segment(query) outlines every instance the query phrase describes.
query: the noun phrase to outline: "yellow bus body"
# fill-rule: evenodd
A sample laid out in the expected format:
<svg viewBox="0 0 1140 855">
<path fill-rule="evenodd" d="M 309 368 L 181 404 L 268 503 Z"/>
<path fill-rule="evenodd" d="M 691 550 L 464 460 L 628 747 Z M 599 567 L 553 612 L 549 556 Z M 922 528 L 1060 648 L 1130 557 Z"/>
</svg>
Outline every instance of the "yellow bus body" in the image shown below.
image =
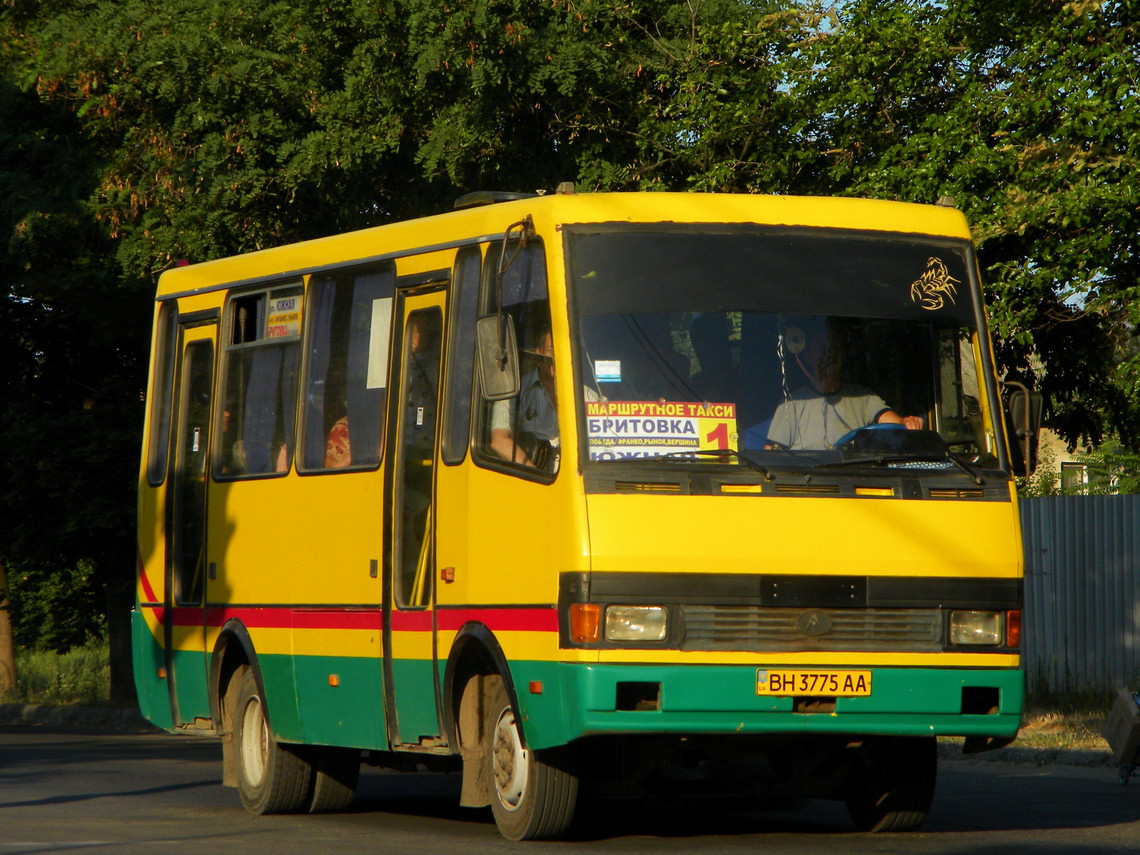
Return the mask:
<svg viewBox="0 0 1140 855">
<path fill-rule="evenodd" d="M 560 407 L 561 459 L 556 477 L 531 479 L 477 459 L 473 447 L 454 465 L 434 458 L 430 557 L 422 604 L 405 608 L 392 602 L 392 549 L 395 409 L 385 405 L 380 464 L 341 472 L 299 472 L 295 457 L 287 472 L 252 478 L 204 478 L 200 587 L 192 602 L 172 589 L 172 520 L 179 519 L 177 441 L 161 434 L 155 401 L 174 399 L 168 432 L 178 434 L 179 383 L 188 345 L 203 340 L 213 345 L 210 443 L 218 444 L 223 376 L 234 297 L 291 282 L 311 293 L 317 276 L 366 264 L 393 264 L 397 301 L 387 365 L 400 362 L 399 309 L 445 305 L 444 330 L 457 317 L 453 273 L 464 248 L 488 254 L 510 224 L 529 217 L 544 249 L 558 398 L 567 403 L 579 397 L 581 367 L 570 362 L 575 332 L 566 230 L 582 224 L 743 225 L 923 236 L 968 243 L 970 232 L 960 212 L 947 208 L 865 200 L 687 194 L 581 194 L 515 200 L 172 269 L 160 277 L 150 401 L 139 493 L 139 571 L 134 646 L 140 706 L 153 723 L 171 730 L 204 723 L 227 734 L 227 681 L 242 668 L 256 669 L 276 741 L 457 758 L 471 739 L 462 706 L 469 683 L 499 669 L 532 749 L 552 749 L 597 737 L 657 734 L 843 734 L 960 735 L 983 740 L 1011 739 L 1018 727 L 1022 697 L 1021 658 L 1017 647 L 839 650 L 688 649 L 684 645 L 568 643 L 567 608 L 587 599 L 572 580 L 613 581 L 618 591 L 663 592 L 731 591 L 750 580 L 867 580 L 898 592 L 912 578 L 944 594 L 986 582 L 1020 594 L 1022 559 L 1016 500 L 1009 477 L 983 491 L 959 487 L 917 498 L 900 495 L 898 482 L 856 478 L 835 495 L 827 478 L 769 480 L 741 474 L 699 495 L 633 475 L 610 491 L 591 492 L 575 408 Z M 784 668 L 873 671 L 872 694 L 828 699 L 824 715 L 809 714 L 802 698 L 759 694 L 757 671 Z M 989 443 L 1002 446 L 993 377 L 980 384 L 978 402 Z M 984 328 L 972 345 L 981 364 L 993 365 Z M 443 347 L 443 372 L 473 357 Z M 163 346 L 172 354 L 166 381 L 159 367 Z M 156 448 L 171 457 L 165 468 L 155 462 Z"/>
</svg>

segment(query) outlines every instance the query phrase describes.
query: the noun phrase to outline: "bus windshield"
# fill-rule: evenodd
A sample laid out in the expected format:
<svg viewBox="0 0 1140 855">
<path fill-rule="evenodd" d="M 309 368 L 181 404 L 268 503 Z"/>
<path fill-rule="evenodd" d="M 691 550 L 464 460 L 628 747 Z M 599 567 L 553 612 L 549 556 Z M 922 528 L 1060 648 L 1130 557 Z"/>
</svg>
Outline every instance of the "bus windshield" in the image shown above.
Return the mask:
<svg viewBox="0 0 1140 855">
<path fill-rule="evenodd" d="M 579 425 L 591 463 L 648 459 L 661 462 L 757 459 L 816 465 L 851 459 L 940 458 L 955 472 L 954 459 L 995 466 L 994 429 L 983 424 L 979 377 L 987 376 L 975 362 L 987 349 L 979 344 L 972 252 L 967 242 L 937 237 L 817 229 L 690 225 L 685 227 L 577 227 L 567 230 L 571 302 L 576 313 L 577 362 L 584 393 Z"/>
</svg>

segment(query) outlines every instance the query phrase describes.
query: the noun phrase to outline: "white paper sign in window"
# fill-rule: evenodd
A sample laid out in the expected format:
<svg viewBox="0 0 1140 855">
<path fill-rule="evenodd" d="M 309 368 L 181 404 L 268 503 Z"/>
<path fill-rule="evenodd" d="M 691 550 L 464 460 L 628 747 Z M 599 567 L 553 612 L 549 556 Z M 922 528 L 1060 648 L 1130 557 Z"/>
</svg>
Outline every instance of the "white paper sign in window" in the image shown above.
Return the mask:
<svg viewBox="0 0 1140 855">
<path fill-rule="evenodd" d="M 595 376 L 598 383 L 612 383 L 621 382 L 621 360 L 596 360 L 594 364 Z"/>
<path fill-rule="evenodd" d="M 385 388 L 388 372 L 388 357 L 393 298 L 388 297 L 372 300 L 372 312 L 370 326 L 367 384 L 368 389 Z"/>
</svg>

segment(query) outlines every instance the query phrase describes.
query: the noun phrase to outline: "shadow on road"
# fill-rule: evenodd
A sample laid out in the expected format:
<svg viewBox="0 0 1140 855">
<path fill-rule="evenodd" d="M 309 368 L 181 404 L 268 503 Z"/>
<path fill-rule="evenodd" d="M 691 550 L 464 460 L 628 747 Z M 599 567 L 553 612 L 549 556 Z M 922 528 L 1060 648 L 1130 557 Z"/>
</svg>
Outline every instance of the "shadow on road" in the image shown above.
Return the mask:
<svg viewBox="0 0 1140 855">
<path fill-rule="evenodd" d="M 919 834 L 928 841 L 933 837 L 950 844 L 939 852 L 990 855 L 1027 851 L 1023 845 L 988 845 L 978 836 L 1007 832 L 1078 832 L 1096 828 L 1131 825 L 1140 820 L 1140 786 L 1122 787 L 1112 769 L 1044 769 L 1032 766 L 984 767 L 964 764 L 944 764 L 930 818 Z M 836 835 L 852 836 L 853 827 L 841 802 L 814 800 L 792 800 L 764 805 L 730 804 L 714 798 L 684 798 L 669 801 L 586 803 L 570 839 L 582 842 L 644 838 L 670 839 L 754 835 L 776 838 L 786 835 L 817 835 L 821 841 Z M 459 776 L 371 772 L 364 773 L 353 813 L 373 813 L 445 820 L 452 831 L 484 825 L 493 834 L 490 810 L 458 808 Z M 1054 842 L 1039 851 L 1054 853 L 1095 853 L 1099 849 L 1086 843 L 1070 847 Z M 903 842 L 914 834 L 858 835 L 868 840 Z M 898 845 L 887 845 L 882 851 L 896 851 Z M 1117 847 L 1106 847 L 1098 851 L 1117 852 Z M 968 844 L 955 845 L 964 834 Z"/>
</svg>

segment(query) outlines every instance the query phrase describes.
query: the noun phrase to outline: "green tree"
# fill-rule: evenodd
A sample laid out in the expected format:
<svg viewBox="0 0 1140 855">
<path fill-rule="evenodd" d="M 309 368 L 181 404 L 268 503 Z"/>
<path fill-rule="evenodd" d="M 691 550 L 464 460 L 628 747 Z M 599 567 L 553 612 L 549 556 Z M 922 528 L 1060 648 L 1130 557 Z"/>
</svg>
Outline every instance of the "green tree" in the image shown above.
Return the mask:
<svg viewBox="0 0 1140 855">
<path fill-rule="evenodd" d="M 87 199 L 97 183 L 102 151 L 83 140 L 76 115 L 64 104 L 43 102 L 19 77 L 26 67 L 25 32 L 37 22 L 27 8 L 5 8 L 0 31 L 0 115 L 0 275 L 6 290 L 0 306 L 0 435 L 0 515 L 5 522 L 0 558 L 12 574 L 59 574 L 62 579 L 84 566 L 63 606 L 73 613 L 55 616 L 59 632 L 44 633 L 20 619 L 24 606 L 39 603 L 40 590 L 11 579 L 13 622 L 18 644 L 44 643 L 58 650 L 109 630 L 118 658 L 129 663 L 126 629 L 134 567 L 133 494 L 144 371 L 149 302 L 136 281 L 123 277 L 114 260 L 114 245 L 93 218 Z M 130 694 L 129 676 L 120 670 L 116 693 Z M 58 8 L 38 9 L 47 15 Z"/>
<path fill-rule="evenodd" d="M 572 178 L 586 189 L 648 189 L 860 195 L 928 202 L 950 194 L 974 223 L 1000 365 L 1010 376 L 1047 392 L 1047 421 L 1072 444 L 1114 434 L 1133 452 L 1140 444 L 1140 255 L 1138 29 L 1137 1 L 827 0 L 275 0 L 257 5 L 244 0 L 0 0 L 0 227 L 5 298 L 0 307 L 0 441 L 9 452 L 0 464 L 0 508 L 10 535 L 0 547 L 0 561 L 110 591 L 133 570 L 133 492 L 153 278 L 181 258 L 196 261 L 447 209 L 463 191 L 486 188 L 532 191 Z"/>
<path fill-rule="evenodd" d="M 1140 101 L 1136 70 L 1140 65 L 1140 17 L 1134 0 L 1099 2 L 947 0 L 943 2 L 859 0 L 842 6 L 834 27 L 809 46 L 818 72 L 804 87 L 805 97 L 814 104 L 814 135 L 820 142 L 817 190 L 930 202 L 949 194 L 974 223 L 1000 364 L 1012 378 L 1042 389 L 1047 397 L 1046 421 L 1070 443 L 1094 442 L 1115 431 L 1130 448 L 1140 444 L 1140 403 L 1136 349 L 1128 341 L 1140 317 L 1140 157 Z"/>
<path fill-rule="evenodd" d="M 56 16 L 38 32 L 35 71 L 42 97 L 72 104 L 85 133 L 111 153 L 94 196 L 97 215 L 117 244 L 120 263 L 133 276 L 150 276 L 181 258 L 197 260 L 447 209 L 458 193 L 490 188 L 531 191 L 574 178 L 593 188 L 786 189 L 794 183 L 787 164 L 798 161 L 788 133 L 798 121 L 781 62 L 792 62 L 809 17 L 770 11 L 781 4 L 724 0 L 622 3 L 605 0 L 472 0 L 451 4 L 427 0 L 375 3 L 286 0 L 269 4 L 176 0 L 164 5 L 128 0 Z"/>
<path fill-rule="evenodd" d="M 1095 449 L 1075 456 L 1075 461 L 1086 466 L 1087 492 L 1100 495 L 1135 494 L 1140 493 L 1140 453 L 1123 449 L 1110 441 Z"/>
</svg>

